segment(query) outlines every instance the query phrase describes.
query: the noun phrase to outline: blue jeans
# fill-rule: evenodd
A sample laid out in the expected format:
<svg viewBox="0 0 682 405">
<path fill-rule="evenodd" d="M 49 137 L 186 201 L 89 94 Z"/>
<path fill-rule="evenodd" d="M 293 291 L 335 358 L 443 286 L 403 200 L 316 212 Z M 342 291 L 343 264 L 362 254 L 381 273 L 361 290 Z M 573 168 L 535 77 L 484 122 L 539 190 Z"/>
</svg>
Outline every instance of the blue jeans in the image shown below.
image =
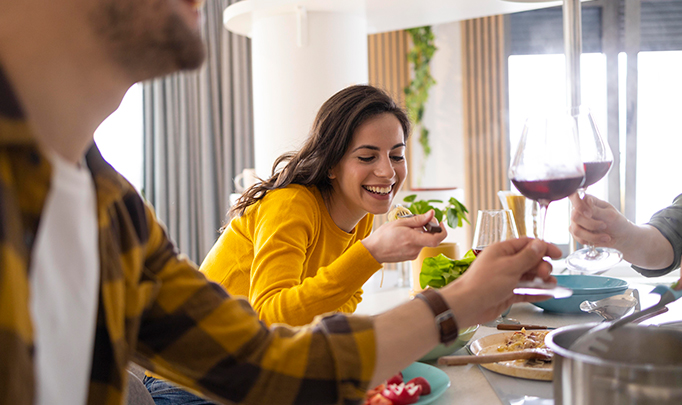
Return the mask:
<svg viewBox="0 0 682 405">
<path fill-rule="evenodd" d="M 180 388 L 164 380 L 157 379 L 149 376 L 145 376 L 143 382 L 150 393 L 156 405 L 215 405 L 215 404 Z"/>
</svg>

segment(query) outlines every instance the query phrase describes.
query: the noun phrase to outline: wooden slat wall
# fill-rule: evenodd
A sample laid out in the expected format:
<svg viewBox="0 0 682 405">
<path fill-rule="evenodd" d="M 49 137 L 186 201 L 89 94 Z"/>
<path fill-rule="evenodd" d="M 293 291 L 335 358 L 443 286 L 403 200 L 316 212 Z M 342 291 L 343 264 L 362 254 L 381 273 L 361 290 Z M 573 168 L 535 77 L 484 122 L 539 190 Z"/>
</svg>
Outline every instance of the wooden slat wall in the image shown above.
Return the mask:
<svg viewBox="0 0 682 405">
<path fill-rule="evenodd" d="M 404 105 L 404 94 L 403 90 L 409 83 L 410 78 L 407 58 L 407 54 L 409 46 L 409 37 L 406 31 L 401 30 L 377 34 L 368 35 L 369 71 L 369 84 L 384 89 L 402 105 Z"/>
<path fill-rule="evenodd" d="M 369 84 L 381 88 L 391 95 L 400 105 L 404 108 L 404 88 L 409 85 L 410 74 L 407 56 L 410 45 L 409 34 L 404 30 L 368 35 L 368 54 Z M 374 225 L 375 229 L 387 221 L 387 215 L 376 215 Z M 398 263 L 389 263 L 383 267 L 388 270 L 398 270 L 404 264 Z M 407 163 L 411 162 L 411 149 L 408 142 L 406 153 Z M 410 178 L 408 175 L 402 190 L 411 189 Z M 393 203 L 400 203 L 398 200 Z"/>
<path fill-rule="evenodd" d="M 389 93 L 400 105 L 404 107 L 404 93 L 403 89 L 409 84 L 410 76 L 409 66 L 407 56 L 410 44 L 409 35 L 405 30 L 368 35 L 369 84 L 383 89 Z M 409 189 L 411 185 L 409 184 L 410 178 L 409 175 L 402 189 Z M 410 163 L 411 151 L 409 146 L 405 155 Z"/>
<path fill-rule="evenodd" d="M 476 214 L 478 209 L 500 209 L 501 205 L 497 196 L 497 191 L 509 188 L 507 174 L 509 162 L 508 156 L 507 73 L 504 40 L 504 16 L 492 16 L 462 22 L 463 59 L 464 146 L 467 171 L 466 176 L 466 201 L 473 220 L 476 220 Z"/>
</svg>

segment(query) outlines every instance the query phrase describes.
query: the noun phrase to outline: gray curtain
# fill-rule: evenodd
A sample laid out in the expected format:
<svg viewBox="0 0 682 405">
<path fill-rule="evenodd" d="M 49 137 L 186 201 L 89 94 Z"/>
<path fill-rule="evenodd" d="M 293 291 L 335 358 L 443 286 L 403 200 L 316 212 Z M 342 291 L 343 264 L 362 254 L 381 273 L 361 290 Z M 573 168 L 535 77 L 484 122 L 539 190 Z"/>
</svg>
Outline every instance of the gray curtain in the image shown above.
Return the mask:
<svg viewBox="0 0 682 405">
<path fill-rule="evenodd" d="M 144 178 L 142 194 L 154 205 L 159 219 L 166 225 L 170 236 L 181 251 L 199 264 L 215 242 L 229 206 L 229 195 L 234 192 L 233 177 L 244 168 L 253 166 L 253 128 L 250 39 L 227 32 L 222 23 L 223 10 L 236 0 L 207 0 L 205 7 L 206 21 L 203 34 L 207 45 L 208 57 L 202 68 L 196 72 L 176 74 L 144 83 Z"/>
</svg>

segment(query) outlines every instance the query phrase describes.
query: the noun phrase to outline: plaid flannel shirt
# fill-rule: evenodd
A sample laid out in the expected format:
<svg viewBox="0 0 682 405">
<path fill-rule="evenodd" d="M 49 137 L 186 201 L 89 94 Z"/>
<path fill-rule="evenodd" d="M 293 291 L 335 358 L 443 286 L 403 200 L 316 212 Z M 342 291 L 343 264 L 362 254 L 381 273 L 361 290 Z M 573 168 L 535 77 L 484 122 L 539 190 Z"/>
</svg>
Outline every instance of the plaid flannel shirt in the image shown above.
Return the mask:
<svg viewBox="0 0 682 405">
<path fill-rule="evenodd" d="M 106 163 L 94 144 L 85 157 L 96 187 L 101 276 L 93 358 L 87 403 L 93 405 L 122 404 L 126 385 L 126 365 L 132 360 L 158 374 L 224 403 L 289 404 L 355 403 L 361 400 L 373 372 L 375 355 L 374 335 L 371 318 L 337 315 L 317 319 L 314 324 L 299 329 L 278 326 L 268 329 L 262 324 L 246 301 L 230 297 L 220 286 L 207 281 L 194 265 L 178 254 L 153 213 L 129 183 Z M 51 165 L 39 149 L 18 103 L 0 69 L 0 405 L 32 405 L 34 400 L 34 334 L 29 308 L 29 269 L 32 249 L 51 179 Z"/>
</svg>

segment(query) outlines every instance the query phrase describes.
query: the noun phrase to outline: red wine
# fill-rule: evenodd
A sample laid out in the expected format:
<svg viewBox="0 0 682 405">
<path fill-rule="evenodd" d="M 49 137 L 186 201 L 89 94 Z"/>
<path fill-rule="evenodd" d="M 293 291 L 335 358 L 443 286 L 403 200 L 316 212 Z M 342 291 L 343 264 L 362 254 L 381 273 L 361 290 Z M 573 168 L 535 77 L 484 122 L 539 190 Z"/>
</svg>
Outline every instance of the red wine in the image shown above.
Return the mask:
<svg viewBox="0 0 682 405">
<path fill-rule="evenodd" d="M 482 247 L 478 248 L 472 248 L 472 250 L 475 256 L 478 256 L 483 249 Z"/>
<path fill-rule="evenodd" d="M 576 177 L 542 180 L 536 180 L 530 181 L 513 179 L 511 180 L 520 193 L 530 199 L 537 201 L 545 201 L 549 202 L 559 200 L 568 196 L 575 192 L 581 185 L 583 181 L 583 176 L 576 176 Z"/>
<path fill-rule="evenodd" d="M 595 183 L 605 176 L 609 170 L 612 163 L 611 161 L 604 161 L 600 162 L 584 162 L 585 177 L 585 181 L 582 187 L 585 188 Z"/>
</svg>

